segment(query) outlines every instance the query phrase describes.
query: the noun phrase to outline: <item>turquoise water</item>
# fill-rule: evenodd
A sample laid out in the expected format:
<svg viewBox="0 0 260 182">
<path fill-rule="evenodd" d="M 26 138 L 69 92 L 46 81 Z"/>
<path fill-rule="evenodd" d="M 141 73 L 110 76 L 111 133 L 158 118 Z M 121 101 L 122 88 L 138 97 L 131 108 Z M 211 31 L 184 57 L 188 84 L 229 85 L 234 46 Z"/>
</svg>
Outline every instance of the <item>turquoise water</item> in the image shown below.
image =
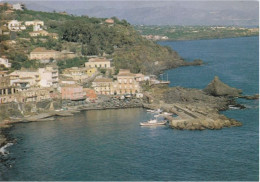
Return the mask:
<svg viewBox="0 0 260 182">
<path fill-rule="evenodd" d="M 258 147 L 258 127 L 258 101 L 249 101 L 241 99 L 237 101 L 244 104 L 248 109 L 240 110 L 230 110 L 223 113 L 228 116 L 244 122 L 242 127 L 225 128 L 221 130 L 189 131 L 173 130 L 167 127 L 140 127 L 139 122 L 147 120 L 152 116 L 143 109 L 130 109 L 81 112 L 73 117 L 63 118 L 58 118 L 54 121 L 15 125 L 10 134 L 17 139 L 17 143 L 8 148 L 12 162 L 12 167 L 4 171 L 0 171 L 0 180 L 97 180 L 180 180 L 217 180 L 221 181 L 252 180 L 258 181 Z M 258 92 L 258 37 L 200 41 L 168 42 L 160 43 L 169 45 L 179 52 L 181 56 L 189 60 L 201 57 L 207 64 L 200 67 L 184 67 L 168 71 L 172 86 L 178 85 L 186 87 L 202 88 L 217 75 L 226 83 L 244 90 L 245 94 L 253 94 Z"/>
</svg>

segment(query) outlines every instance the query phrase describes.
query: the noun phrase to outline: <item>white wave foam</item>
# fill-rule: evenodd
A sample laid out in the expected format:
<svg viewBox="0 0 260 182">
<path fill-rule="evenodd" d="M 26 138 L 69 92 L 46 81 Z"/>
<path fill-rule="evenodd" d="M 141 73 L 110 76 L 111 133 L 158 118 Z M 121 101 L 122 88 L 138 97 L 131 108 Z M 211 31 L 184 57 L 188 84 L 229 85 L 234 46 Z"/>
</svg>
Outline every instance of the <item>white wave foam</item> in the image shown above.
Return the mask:
<svg viewBox="0 0 260 182">
<path fill-rule="evenodd" d="M 9 152 L 5 149 L 8 147 L 13 145 L 13 143 L 7 143 L 7 144 L 0 148 L 0 154 L 5 155 L 9 154 Z"/>
</svg>

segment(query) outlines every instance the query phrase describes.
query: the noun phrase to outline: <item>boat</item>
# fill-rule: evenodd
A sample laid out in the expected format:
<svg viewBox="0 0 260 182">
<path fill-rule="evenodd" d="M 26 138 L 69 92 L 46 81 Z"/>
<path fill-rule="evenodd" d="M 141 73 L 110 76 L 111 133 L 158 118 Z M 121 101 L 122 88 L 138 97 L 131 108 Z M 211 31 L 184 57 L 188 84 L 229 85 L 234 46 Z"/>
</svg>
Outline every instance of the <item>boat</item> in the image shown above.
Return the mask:
<svg viewBox="0 0 260 182">
<path fill-rule="evenodd" d="M 156 111 L 154 110 L 149 110 L 148 108 L 147 112 L 151 112 L 154 113 Z"/>
<path fill-rule="evenodd" d="M 163 115 L 165 115 L 169 116 L 174 115 L 172 113 L 164 112 L 163 111 Z"/>
<path fill-rule="evenodd" d="M 162 125 L 166 125 L 167 121 L 163 121 L 157 122 L 157 120 L 150 120 L 146 122 L 140 122 L 140 126 L 155 126 Z"/>
<path fill-rule="evenodd" d="M 229 109 L 233 109 L 236 110 L 241 108 L 235 106 L 229 105 L 229 107 L 228 105 Z"/>
</svg>

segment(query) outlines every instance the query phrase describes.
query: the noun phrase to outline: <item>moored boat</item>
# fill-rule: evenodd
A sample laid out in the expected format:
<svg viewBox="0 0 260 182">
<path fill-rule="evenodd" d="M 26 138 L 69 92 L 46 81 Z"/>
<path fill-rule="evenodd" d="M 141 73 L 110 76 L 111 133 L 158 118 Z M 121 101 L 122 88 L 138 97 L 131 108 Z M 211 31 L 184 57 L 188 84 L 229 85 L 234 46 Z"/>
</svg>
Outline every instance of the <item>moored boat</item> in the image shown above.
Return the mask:
<svg viewBox="0 0 260 182">
<path fill-rule="evenodd" d="M 157 120 L 149 120 L 151 121 L 144 122 L 140 122 L 140 126 L 153 126 L 162 125 L 166 125 L 167 121 L 163 121 L 157 122 Z"/>
</svg>

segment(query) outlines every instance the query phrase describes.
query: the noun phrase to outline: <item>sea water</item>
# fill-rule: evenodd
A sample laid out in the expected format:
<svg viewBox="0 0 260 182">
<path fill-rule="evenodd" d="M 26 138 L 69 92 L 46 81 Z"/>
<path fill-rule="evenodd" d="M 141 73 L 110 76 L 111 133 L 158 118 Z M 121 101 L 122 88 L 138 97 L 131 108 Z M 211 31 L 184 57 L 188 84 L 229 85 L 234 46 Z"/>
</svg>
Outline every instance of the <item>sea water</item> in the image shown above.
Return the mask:
<svg viewBox="0 0 260 182">
<path fill-rule="evenodd" d="M 138 123 L 149 120 L 152 116 L 143 109 L 130 109 L 81 112 L 72 117 L 58 118 L 54 121 L 20 124 L 15 125 L 10 134 L 17 139 L 17 143 L 7 148 L 11 160 L 9 169 L 1 171 L 0 180 L 114 180 L 181 180 L 226 180 L 258 180 L 258 152 L 258 130 L 259 126 L 258 119 L 258 100 L 250 100 L 238 99 L 239 103 L 243 104 L 248 108 L 241 110 L 229 110 L 222 113 L 243 122 L 243 126 L 239 127 L 225 128 L 221 130 L 187 131 L 173 130 L 166 126 L 154 127 L 140 127 Z M 167 71 L 172 86 L 192 87 L 202 89 L 217 75 L 225 83 L 243 90 L 245 94 L 258 94 L 258 36 L 241 38 L 213 40 L 185 41 L 173 42 L 159 42 L 163 45 L 168 45 L 179 52 L 182 57 L 189 61 L 196 59 L 202 59 L 206 65 L 193 67 L 183 67 Z"/>
</svg>

